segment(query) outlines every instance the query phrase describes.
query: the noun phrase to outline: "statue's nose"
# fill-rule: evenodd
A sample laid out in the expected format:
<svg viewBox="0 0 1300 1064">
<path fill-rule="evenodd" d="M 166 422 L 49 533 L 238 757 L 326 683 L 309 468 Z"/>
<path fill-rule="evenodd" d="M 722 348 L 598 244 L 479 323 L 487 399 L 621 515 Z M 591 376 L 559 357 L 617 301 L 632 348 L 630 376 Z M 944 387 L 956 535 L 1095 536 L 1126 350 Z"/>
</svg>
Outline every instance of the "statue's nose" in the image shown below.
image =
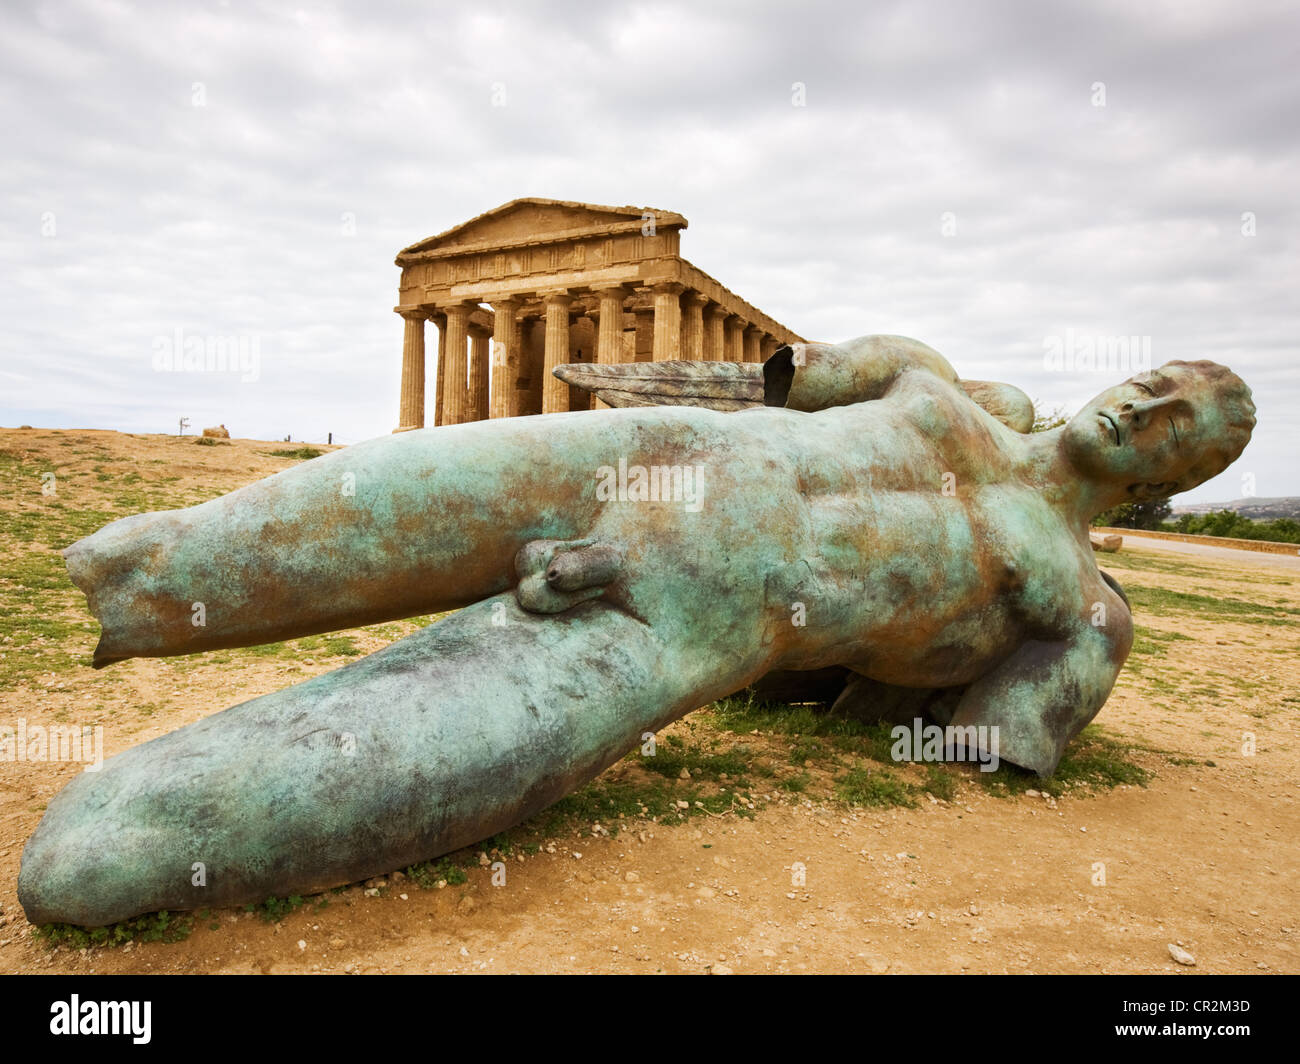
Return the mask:
<svg viewBox="0 0 1300 1064">
<path fill-rule="evenodd" d="M 1160 398 L 1155 398 L 1148 400 L 1135 401 L 1127 400 L 1120 404 L 1119 411 L 1121 418 L 1129 423 L 1136 429 L 1140 429 L 1146 425 L 1164 401 Z"/>
</svg>

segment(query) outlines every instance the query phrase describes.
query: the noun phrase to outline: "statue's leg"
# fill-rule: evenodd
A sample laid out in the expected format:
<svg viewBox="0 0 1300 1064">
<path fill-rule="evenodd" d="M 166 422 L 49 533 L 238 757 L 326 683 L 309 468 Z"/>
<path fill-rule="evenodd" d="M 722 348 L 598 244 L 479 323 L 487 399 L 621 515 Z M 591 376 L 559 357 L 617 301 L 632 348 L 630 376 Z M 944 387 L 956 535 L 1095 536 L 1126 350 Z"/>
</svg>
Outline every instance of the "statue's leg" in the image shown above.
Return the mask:
<svg viewBox="0 0 1300 1064">
<path fill-rule="evenodd" d="M 82 773 L 54 798 L 23 854 L 18 896 L 30 920 L 97 926 L 148 911 L 235 905 L 352 882 L 474 843 L 529 817 L 591 778 L 664 724 L 748 682 L 762 670 L 754 661 L 702 653 L 700 632 L 684 624 L 665 635 L 600 599 L 557 613 L 527 613 L 509 593 L 478 603 L 343 669 L 241 704 L 110 758 L 97 773 Z"/>
<path fill-rule="evenodd" d="M 94 658 L 97 667 L 132 656 L 162 656 L 268 642 L 460 607 L 512 587 L 514 555 L 530 539 L 571 539 L 591 528 L 595 508 L 592 454 L 605 430 L 599 416 L 574 414 L 476 423 L 388 436 L 335 452 L 192 508 L 126 517 L 65 550 L 71 578 L 83 589 L 104 630 Z"/>
</svg>

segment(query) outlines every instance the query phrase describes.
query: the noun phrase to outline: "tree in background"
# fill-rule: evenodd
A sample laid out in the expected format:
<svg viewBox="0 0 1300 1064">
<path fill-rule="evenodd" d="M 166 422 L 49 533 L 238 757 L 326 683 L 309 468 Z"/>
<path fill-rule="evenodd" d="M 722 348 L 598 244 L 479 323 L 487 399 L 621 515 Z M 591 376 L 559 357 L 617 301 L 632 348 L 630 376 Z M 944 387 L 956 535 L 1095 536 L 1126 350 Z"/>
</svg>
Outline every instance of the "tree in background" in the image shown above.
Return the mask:
<svg viewBox="0 0 1300 1064">
<path fill-rule="evenodd" d="M 1091 523 L 1095 526 L 1152 530 L 1161 530 L 1163 524 L 1171 514 L 1170 499 L 1166 498 L 1130 503 L 1124 503 L 1103 512 L 1095 517 Z"/>
<path fill-rule="evenodd" d="M 1225 509 L 1206 514 L 1183 514 L 1167 527 L 1168 531 L 1199 535 L 1216 536 L 1277 542 L 1300 543 L 1300 521 L 1290 518 L 1280 518 L 1268 521 L 1256 521 L 1232 510 Z"/>
<path fill-rule="evenodd" d="M 1034 420 L 1030 431 L 1035 433 L 1053 429 L 1065 424 L 1069 419 L 1063 408 L 1057 407 L 1049 411 L 1043 410 L 1038 401 L 1034 399 Z"/>
</svg>

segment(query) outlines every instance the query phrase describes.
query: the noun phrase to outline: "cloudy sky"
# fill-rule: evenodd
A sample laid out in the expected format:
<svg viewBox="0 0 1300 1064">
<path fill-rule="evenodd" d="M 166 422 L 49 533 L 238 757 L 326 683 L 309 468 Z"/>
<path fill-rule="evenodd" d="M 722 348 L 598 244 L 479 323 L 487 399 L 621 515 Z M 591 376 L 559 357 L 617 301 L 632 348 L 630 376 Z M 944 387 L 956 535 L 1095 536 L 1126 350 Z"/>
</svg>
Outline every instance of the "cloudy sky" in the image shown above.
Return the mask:
<svg viewBox="0 0 1300 1064">
<path fill-rule="evenodd" d="M 873 332 L 910 334 L 942 350 L 965 377 L 1011 380 L 1048 407 L 1072 409 L 1127 373 L 1047 367 L 1044 354 L 1062 345 L 1136 336 L 1157 365 L 1171 358 L 1215 358 L 1239 372 L 1254 389 L 1260 421 L 1249 449 L 1230 471 L 1183 499 L 1236 499 L 1249 472 L 1259 496 L 1300 495 L 1300 146 L 1300 10 L 1295 3 L 1216 0 L 801 3 L 309 3 L 6 2 L 0 11 L 0 114 L 6 134 L 0 177 L 0 423 L 158 432 L 225 422 L 236 436 L 354 441 L 389 432 L 397 420 L 401 339 L 393 258 L 399 248 L 521 195 L 658 207 L 687 215 L 683 255 L 804 337 L 833 341 Z M 178 336 L 235 335 L 257 344 L 257 375 L 157 372 L 154 355 Z"/>
</svg>

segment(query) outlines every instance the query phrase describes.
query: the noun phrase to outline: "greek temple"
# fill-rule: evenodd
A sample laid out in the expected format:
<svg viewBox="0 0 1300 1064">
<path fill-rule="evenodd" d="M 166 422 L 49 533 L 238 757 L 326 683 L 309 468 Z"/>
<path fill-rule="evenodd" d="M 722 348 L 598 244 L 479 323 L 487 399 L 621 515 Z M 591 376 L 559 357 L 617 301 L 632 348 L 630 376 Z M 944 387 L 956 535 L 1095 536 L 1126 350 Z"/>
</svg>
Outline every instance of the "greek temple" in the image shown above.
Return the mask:
<svg viewBox="0 0 1300 1064">
<path fill-rule="evenodd" d="M 608 206 L 522 197 L 401 250 L 396 259 L 401 275 L 397 312 L 405 321 L 398 432 L 426 426 L 426 379 L 433 380 L 434 425 L 448 425 L 493 418 L 585 409 L 601 401 L 553 376 L 555 365 L 580 362 L 614 363 L 679 359 L 760 362 L 782 345 L 803 339 L 735 294 L 680 256 L 680 232 L 689 224 L 681 214 L 652 208 Z M 426 372 L 427 321 L 436 329 L 436 365 L 431 379 Z"/>
</svg>

